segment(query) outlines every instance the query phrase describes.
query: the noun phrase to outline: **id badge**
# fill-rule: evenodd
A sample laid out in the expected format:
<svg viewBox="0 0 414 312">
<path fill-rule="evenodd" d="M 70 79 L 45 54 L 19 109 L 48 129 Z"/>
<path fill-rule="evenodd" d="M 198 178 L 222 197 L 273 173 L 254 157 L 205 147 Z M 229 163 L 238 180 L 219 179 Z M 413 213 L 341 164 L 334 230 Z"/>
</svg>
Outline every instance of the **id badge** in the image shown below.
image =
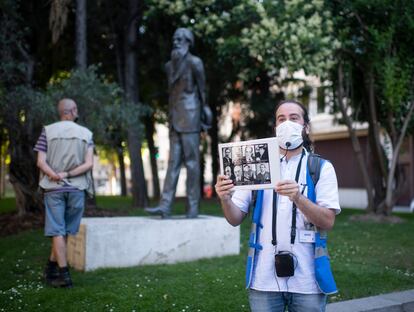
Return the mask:
<svg viewBox="0 0 414 312">
<path fill-rule="evenodd" d="M 310 230 L 303 230 L 299 231 L 299 241 L 302 243 L 314 243 L 315 241 L 315 232 Z"/>
</svg>

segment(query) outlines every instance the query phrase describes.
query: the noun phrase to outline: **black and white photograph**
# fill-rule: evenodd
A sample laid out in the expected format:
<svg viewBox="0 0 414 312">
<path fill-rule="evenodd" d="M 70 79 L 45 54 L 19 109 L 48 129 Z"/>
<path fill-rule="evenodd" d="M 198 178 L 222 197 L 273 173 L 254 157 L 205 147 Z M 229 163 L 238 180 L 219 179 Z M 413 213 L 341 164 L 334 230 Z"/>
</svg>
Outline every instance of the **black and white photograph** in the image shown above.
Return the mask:
<svg viewBox="0 0 414 312">
<path fill-rule="evenodd" d="M 245 185 L 248 184 L 255 184 L 255 180 L 256 174 L 255 175 L 256 169 L 254 164 L 244 164 L 243 167 L 243 181 Z"/>
<path fill-rule="evenodd" d="M 255 162 L 254 150 L 254 146 L 250 145 L 248 145 L 244 147 L 244 155 L 243 162 L 246 163 L 251 163 Z"/>
<path fill-rule="evenodd" d="M 268 161 L 268 151 L 266 147 L 266 144 L 257 144 L 255 150 L 255 157 L 256 161 Z"/>
<path fill-rule="evenodd" d="M 223 163 L 224 167 L 231 166 L 233 165 L 232 150 L 230 147 L 228 147 L 224 149 L 223 155 Z"/>
<path fill-rule="evenodd" d="M 257 163 L 256 166 L 256 183 L 261 184 L 263 184 L 270 183 L 270 179 L 269 164 L 265 162 L 261 162 L 263 163 Z"/>
<path fill-rule="evenodd" d="M 233 181 L 236 189 L 260 189 L 273 188 L 279 179 L 279 149 L 275 138 L 269 138 L 267 139 L 261 139 L 230 143 L 219 144 L 219 153 L 221 173 Z"/>
<path fill-rule="evenodd" d="M 235 165 L 241 165 L 243 162 L 243 157 L 244 159 L 243 152 L 243 147 L 241 146 L 235 146 L 237 147 L 232 147 L 233 163 Z"/>
</svg>

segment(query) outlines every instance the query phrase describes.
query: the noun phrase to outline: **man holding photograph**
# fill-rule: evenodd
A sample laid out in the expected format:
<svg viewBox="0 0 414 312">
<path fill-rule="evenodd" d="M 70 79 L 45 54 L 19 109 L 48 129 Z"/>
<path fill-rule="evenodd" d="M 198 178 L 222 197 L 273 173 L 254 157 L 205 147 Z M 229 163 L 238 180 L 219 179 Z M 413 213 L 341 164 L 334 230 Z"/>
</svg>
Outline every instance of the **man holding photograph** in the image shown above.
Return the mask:
<svg viewBox="0 0 414 312">
<path fill-rule="evenodd" d="M 324 266 L 321 271 L 317 260 L 321 256 L 314 251 L 325 253 L 327 248 L 316 249 L 321 240 L 322 231 L 332 230 L 336 215 L 340 212 L 336 174 L 331 163 L 321 159 L 322 164 L 319 168 L 319 178 L 316 183 L 311 185 L 308 163 L 311 142 L 309 138 L 309 118 L 306 108 L 298 102 L 289 100 L 278 104 L 275 111 L 276 127 L 276 135 L 280 150 L 280 179 L 274 190 L 264 190 L 256 203 L 253 214 L 253 219 L 259 215 L 259 220 L 254 228 L 256 241 L 249 242 L 250 248 L 248 261 L 247 284 L 250 305 L 252 312 L 283 312 L 287 306 L 288 311 L 297 312 L 325 311 L 327 294 L 336 292 L 336 286 L 331 275 L 328 258 L 324 253 Z M 225 176 L 219 174 L 215 188 L 220 199 L 224 215 L 229 223 L 236 227 L 242 222 L 248 213 L 253 194 L 251 190 L 233 190 L 234 184 Z M 318 268 L 318 280 L 314 267 Z M 319 270 L 325 275 L 321 279 Z M 250 253 L 253 249 L 253 258 Z"/>
</svg>

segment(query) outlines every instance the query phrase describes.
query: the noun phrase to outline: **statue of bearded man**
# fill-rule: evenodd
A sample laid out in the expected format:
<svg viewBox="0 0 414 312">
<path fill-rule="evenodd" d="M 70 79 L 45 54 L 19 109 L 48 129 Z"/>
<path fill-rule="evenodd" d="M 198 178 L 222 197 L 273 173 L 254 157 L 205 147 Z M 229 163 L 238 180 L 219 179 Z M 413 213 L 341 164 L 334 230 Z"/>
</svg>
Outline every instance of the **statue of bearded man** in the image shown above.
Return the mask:
<svg viewBox="0 0 414 312">
<path fill-rule="evenodd" d="M 178 28 L 175 32 L 173 38 L 173 47 L 170 61 L 166 63 L 166 71 L 168 80 L 169 100 L 169 128 L 170 150 L 168 167 L 161 199 L 159 205 L 153 208 L 146 208 L 146 211 L 152 214 L 159 214 L 164 218 L 170 216 L 182 162 L 184 162 L 187 172 L 186 190 L 187 196 L 187 218 L 197 218 L 200 199 L 200 155 L 199 151 L 201 124 L 201 116 L 203 108 L 206 104 L 205 97 L 205 76 L 203 63 L 201 59 L 191 54 L 189 50 L 194 44 L 194 37 L 191 31 L 185 28 Z"/>
</svg>

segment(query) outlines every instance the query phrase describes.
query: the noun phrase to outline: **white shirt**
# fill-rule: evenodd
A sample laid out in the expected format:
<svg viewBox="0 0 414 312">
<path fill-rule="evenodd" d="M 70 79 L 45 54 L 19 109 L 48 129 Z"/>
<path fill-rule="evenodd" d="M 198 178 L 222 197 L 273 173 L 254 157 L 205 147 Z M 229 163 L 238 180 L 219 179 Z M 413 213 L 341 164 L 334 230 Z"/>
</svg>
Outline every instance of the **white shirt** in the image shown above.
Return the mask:
<svg viewBox="0 0 414 312">
<path fill-rule="evenodd" d="M 253 272 L 252 289 L 263 291 L 285 291 L 307 294 L 313 294 L 321 292 L 316 284 L 314 272 L 314 247 L 312 243 L 303 243 L 299 242 L 299 231 L 304 230 L 306 218 L 297 208 L 296 221 L 296 238 L 293 247 L 290 243 L 290 235 L 292 215 L 292 203 L 287 196 L 278 196 L 277 215 L 276 227 L 277 231 L 277 251 L 289 251 L 294 253 L 297 259 L 297 265 L 295 268 L 294 276 L 286 278 L 281 278 L 276 276 L 274 264 L 275 246 L 271 244 L 272 236 L 272 212 L 273 190 L 264 190 L 264 193 L 261 221 L 263 228 L 260 234 L 259 243 L 264 248 L 257 253 L 255 268 Z M 330 162 L 325 161 L 321 169 L 319 180 L 315 188 L 317 205 L 327 208 L 335 209 L 337 214 L 340 212 L 337 181 L 335 170 Z M 290 179 L 294 181 L 297 168 L 301 154 L 292 157 L 287 163 L 285 160 L 281 162 L 280 167 L 282 180 Z M 247 213 L 251 199 L 251 190 L 238 190 L 233 194 L 232 199 L 233 203 L 243 211 Z M 302 160 L 302 164 L 299 179 L 300 190 L 302 190 L 302 185 L 306 185 L 307 152 Z M 304 192 L 305 197 L 307 193 L 307 187 Z"/>
</svg>

